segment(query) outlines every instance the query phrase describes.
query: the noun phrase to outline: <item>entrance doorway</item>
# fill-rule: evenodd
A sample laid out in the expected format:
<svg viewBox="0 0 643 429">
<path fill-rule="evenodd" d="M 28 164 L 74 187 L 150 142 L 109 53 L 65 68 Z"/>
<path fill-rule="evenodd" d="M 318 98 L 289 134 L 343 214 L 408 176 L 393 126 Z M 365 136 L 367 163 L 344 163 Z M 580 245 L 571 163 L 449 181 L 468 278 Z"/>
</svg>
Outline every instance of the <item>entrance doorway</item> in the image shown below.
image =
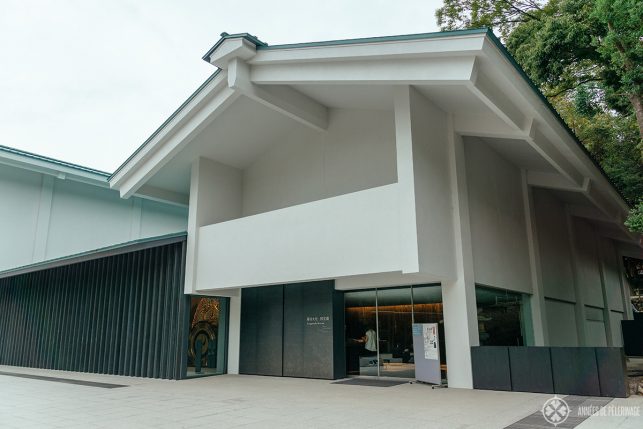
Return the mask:
<svg viewBox="0 0 643 429">
<path fill-rule="evenodd" d="M 347 376 L 365 376 L 411 378 L 415 378 L 415 370 L 412 331 L 412 323 L 438 323 L 441 355 L 441 365 L 445 365 L 443 311 L 441 289 L 440 285 L 418 285 L 411 286 L 353 291 L 345 293 L 345 318 L 346 360 Z"/>
</svg>

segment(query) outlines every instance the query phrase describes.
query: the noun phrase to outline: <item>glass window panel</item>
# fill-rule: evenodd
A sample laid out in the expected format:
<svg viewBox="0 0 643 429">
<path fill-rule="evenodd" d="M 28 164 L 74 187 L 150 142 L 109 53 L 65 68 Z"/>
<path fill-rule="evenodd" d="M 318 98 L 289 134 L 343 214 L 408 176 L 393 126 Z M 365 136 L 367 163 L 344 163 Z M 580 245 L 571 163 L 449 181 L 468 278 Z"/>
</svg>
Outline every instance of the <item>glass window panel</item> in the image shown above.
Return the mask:
<svg viewBox="0 0 643 429">
<path fill-rule="evenodd" d="M 521 346 L 525 344 L 523 332 L 522 310 L 523 302 L 523 295 L 505 290 L 476 286 L 477 315 L 480 345 L 497 346 Z"/>
<path fill-rule="evenodd" d="M 188 345 L 188 364 L 187 373 L 188 377 L 221 374 L 226 372 L 226 362 L 225 353 L 227 332 L 228 310 L 228 298 L 199 297 L 194 295 L 191 299 Z"/>
</svg>

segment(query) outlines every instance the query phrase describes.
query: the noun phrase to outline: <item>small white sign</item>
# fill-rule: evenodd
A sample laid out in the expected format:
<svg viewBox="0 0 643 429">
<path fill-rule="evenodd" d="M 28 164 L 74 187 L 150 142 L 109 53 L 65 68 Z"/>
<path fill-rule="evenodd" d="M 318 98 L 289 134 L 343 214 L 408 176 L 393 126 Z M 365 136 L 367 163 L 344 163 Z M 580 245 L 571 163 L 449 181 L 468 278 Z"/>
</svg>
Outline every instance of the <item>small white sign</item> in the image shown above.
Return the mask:
<svg viewBox="0 0 643 429">
<path fill-rule="evenodd" d="M 437 324 L 424 324 L 423 327 L 424 351 L 424 355 L 425 359 L 434 360 L 439 360 L 438 343 Z"/>
</svg>

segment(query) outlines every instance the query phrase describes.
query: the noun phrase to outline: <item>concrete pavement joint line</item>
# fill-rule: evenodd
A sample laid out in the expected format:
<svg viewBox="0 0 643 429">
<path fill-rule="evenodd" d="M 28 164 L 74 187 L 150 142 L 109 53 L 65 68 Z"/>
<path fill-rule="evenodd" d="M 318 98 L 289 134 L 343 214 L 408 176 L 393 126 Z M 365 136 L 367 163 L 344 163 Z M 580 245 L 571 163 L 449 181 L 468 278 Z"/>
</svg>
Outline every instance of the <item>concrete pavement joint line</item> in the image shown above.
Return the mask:
<svg viewBox="0 0 643 429">
<path fill-rule="evenodd" d="M 561 397 L 569 405 L 570 411 L 569 417 L 562 423 L 556 426 L 560 428 L 575 428 L 590 417 L 590 415 L 584 416 L 579 416 L 578 411 L 580 406 L 595 406 L 599 409 L 604 407 L 610 403 L 614 398 L 604 398 L 581 396 L 570 396 Z M 540 410 L 506 427 L 505 429 L 550 429 L 555 426 L 546 421 L 541 410 Z"/>
<path fill-rule="evenodd" d="M 112 389 L 115 388 L 130 387 L 125 385 L 106 383 L 86 381 L 71 379 L 52 377 L 42 376 L 27 374 L 19 373 L 15 373 L 0 371 L 0 376 L 7 376 L 31 379 L 69 384 L 93 387 Z"/>
</svg>

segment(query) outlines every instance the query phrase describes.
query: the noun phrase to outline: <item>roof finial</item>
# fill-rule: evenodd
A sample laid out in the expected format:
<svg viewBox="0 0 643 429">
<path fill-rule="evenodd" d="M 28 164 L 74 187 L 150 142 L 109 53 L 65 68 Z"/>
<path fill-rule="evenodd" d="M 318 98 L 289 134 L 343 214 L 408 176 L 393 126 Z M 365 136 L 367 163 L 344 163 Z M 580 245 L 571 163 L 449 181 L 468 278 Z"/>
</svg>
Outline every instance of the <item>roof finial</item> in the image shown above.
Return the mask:
<svg viewBox="0 0 643 429">
<path fill-rule="evenodd" d="M 223 31 L 220 35 L 220 37 L 225 37 L 229 36 L 229 33 L 228 33 L 224 31 L 224 33 Z"/>
</svg>

